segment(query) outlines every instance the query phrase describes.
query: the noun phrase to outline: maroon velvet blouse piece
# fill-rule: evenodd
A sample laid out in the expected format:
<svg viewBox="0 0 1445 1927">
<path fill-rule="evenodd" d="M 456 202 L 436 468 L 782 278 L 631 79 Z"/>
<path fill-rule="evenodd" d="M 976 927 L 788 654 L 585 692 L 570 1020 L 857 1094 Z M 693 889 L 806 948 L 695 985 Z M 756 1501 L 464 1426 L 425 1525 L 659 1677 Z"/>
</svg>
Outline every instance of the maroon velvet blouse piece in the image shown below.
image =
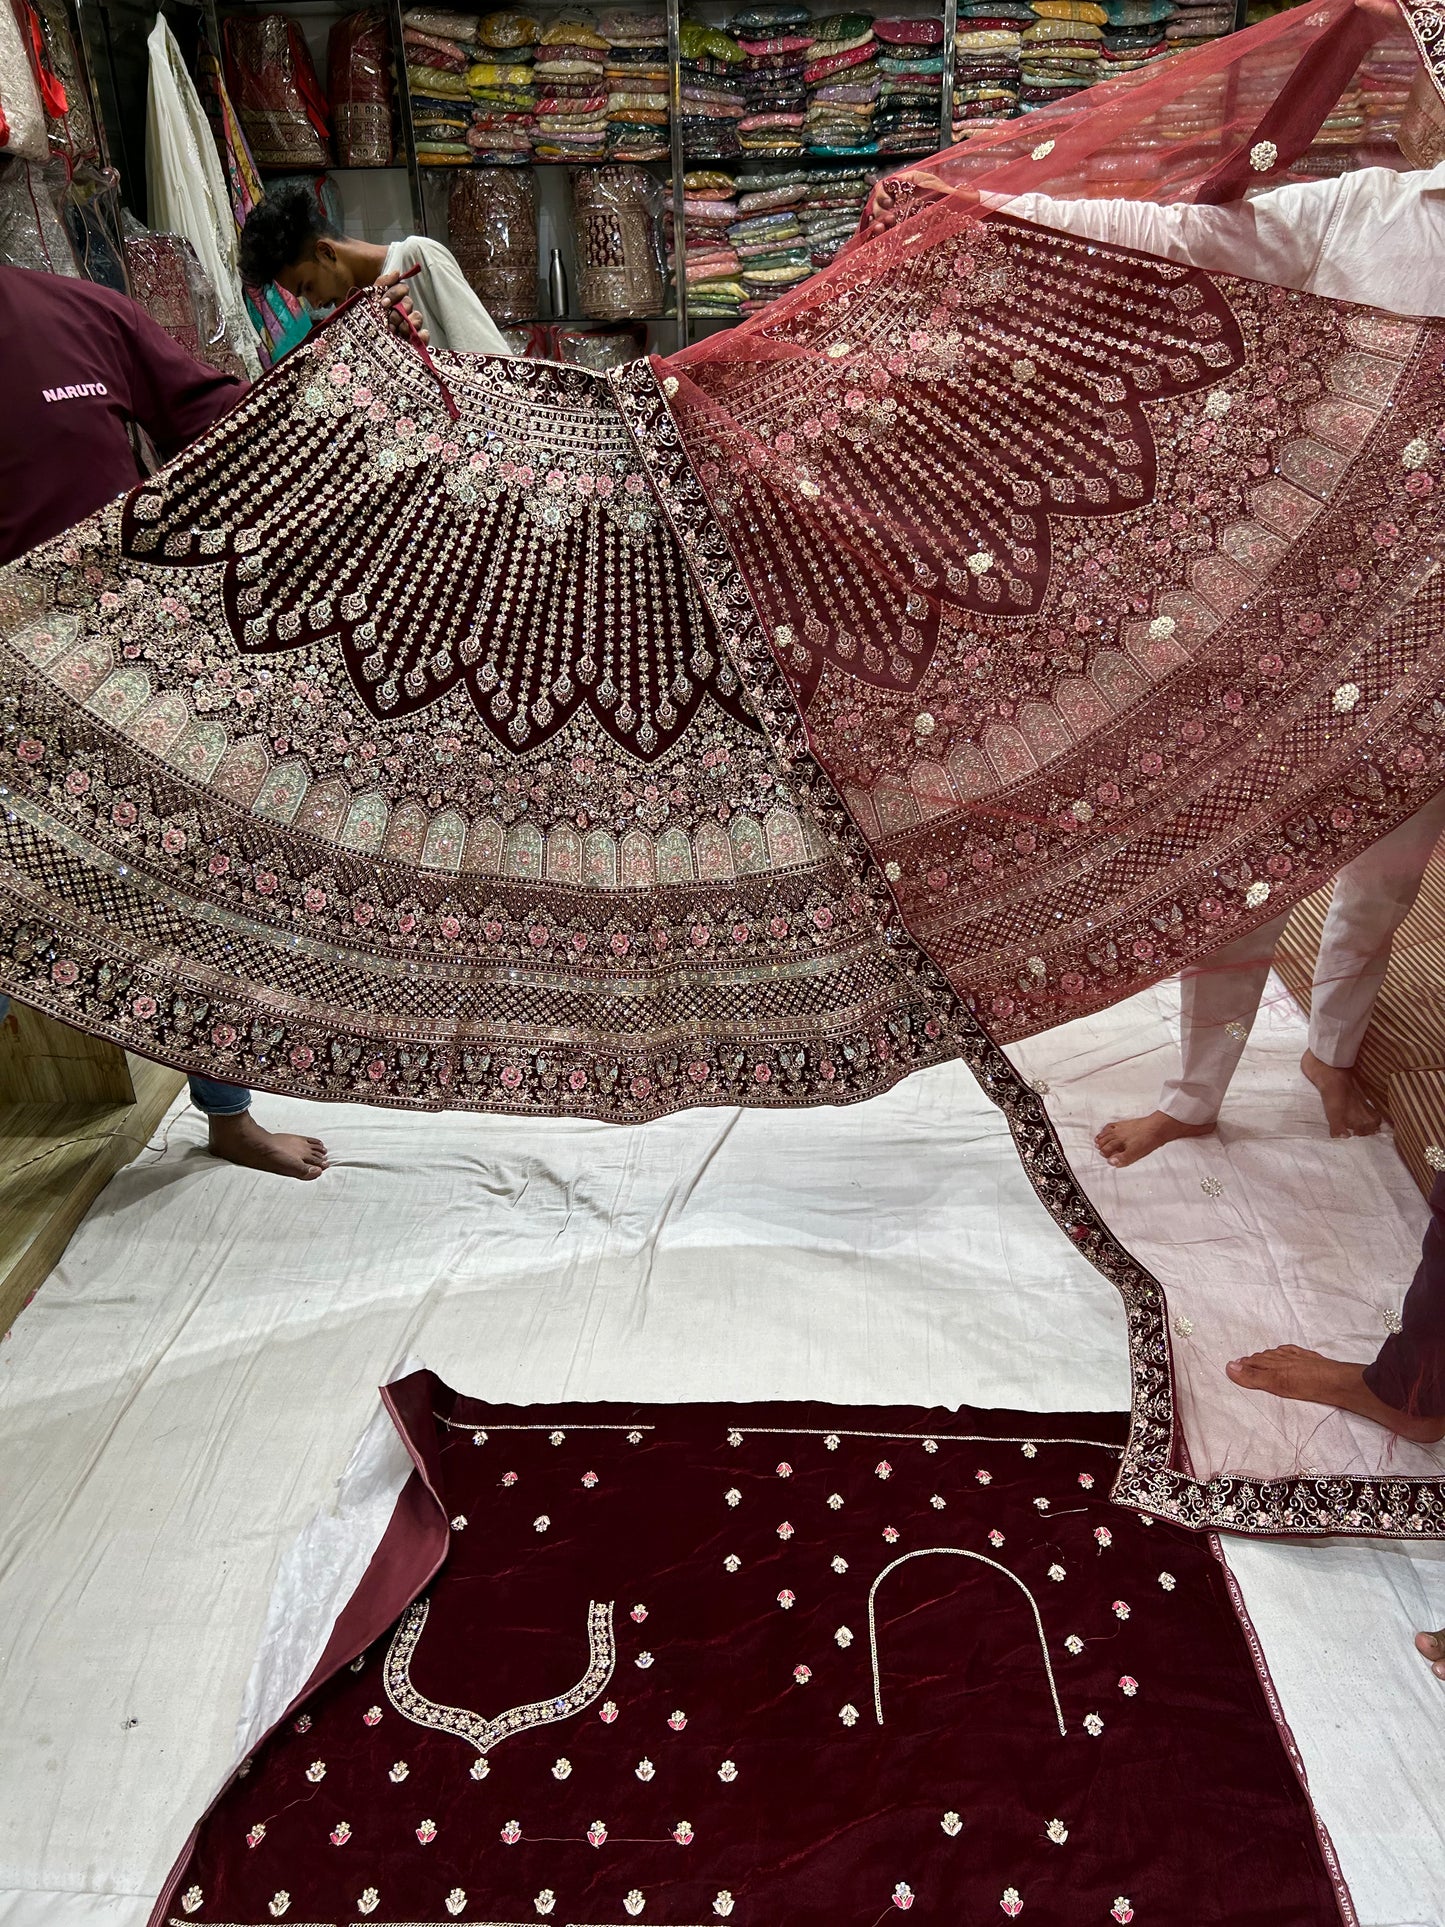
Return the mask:
<svg viewBox="0 0 1445 1927">
<path fill-rule="evenodd" d="M 785 1405 L 495 1407 L 460 1398 L 421 1372 L 386 1394 L 418 1467 L 368 1574 L 340 1620 L 314 1682 L 224 1789 L 183 1854 L 153 1918 L 182 1923 L 568 1923 L 575 1927 L 882 1927 L 901 1912 L 938 1927 L 1022 1917 L 1040 1925 L 1321 1927 L 1354 1918 L 1231 1581 L 1212 1541 L 1108 1504 L 1123 1417 Z"/>
</svg>

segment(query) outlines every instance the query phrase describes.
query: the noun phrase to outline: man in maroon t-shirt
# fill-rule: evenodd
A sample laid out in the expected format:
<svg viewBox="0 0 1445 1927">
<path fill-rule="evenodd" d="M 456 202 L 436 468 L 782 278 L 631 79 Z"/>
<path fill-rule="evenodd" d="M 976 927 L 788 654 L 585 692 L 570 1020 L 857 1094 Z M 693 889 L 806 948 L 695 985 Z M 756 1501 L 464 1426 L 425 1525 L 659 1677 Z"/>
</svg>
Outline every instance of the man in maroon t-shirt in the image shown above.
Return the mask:
<svg viewBox="0 0 1445 1927">
<path fill-rule="evenodd" d="M 140 480 L 128 428 L 136 423 L 167 460 L 231 409 L 247 386 L 196 361 L 128 298 L 83 280 L 0 265 L 0 489 L 0 565 L 90 515 Z M 191 1099 L 208 1117 L 211 1151 L 230 1162 L 302 1179 L 317 1178 L 328 1162 L 320 1140 L 266 1130 L 252 1117 L 248 1090 L 192 1076 Z M 0 994 L 0 1018 L 9 1002 Z"/>
</svg>

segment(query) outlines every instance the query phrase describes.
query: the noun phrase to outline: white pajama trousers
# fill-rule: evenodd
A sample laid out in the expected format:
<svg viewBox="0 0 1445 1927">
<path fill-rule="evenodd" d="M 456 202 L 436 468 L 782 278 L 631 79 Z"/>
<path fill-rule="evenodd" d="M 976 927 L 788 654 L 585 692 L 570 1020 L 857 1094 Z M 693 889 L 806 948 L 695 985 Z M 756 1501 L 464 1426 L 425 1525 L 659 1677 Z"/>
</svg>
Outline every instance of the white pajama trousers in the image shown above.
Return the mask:
<svg viewBox="0 0 1445 1927">
<path fill-rule="evenodd" d="M 1389 963 L 1394 933 L 1413 905 L 1431 855 L 1445 825 L 1444 790 L 1420 810 L 1345 866 L 1337 877 L 1314 973 L 1308 1046 L 1323 1063 L 1342 1068 L 1353 1066 Z M 1217 951 L 1181 974 L 1181 1070 L 1164 1084 L 1159 1109 L 1183 1124 L 1203 1124 L 1215 1121 L 1259 1007 L 1276 945 L 1288 918 L 1281 915 Z"/>
</svg>

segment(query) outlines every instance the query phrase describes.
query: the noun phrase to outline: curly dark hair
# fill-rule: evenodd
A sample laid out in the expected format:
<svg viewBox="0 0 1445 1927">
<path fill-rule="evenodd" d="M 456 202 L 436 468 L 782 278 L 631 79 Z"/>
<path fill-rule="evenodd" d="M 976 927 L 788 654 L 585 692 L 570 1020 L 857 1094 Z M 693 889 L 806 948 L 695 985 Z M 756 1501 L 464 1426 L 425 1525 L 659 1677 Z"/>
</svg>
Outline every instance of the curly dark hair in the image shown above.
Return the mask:
<svg viewBox="0 0 1445 1927">
<path fill-rule="evenodd" d="M 269 192 L 264 200 L 251 210 L 240 235 L 239 260 L 241 280 L 252 288 L 263 288 L 290 266 L 314 254 L 316 242 L 323 237 L 335 238 L 340 231 L 326 219 L 311 189 L 302 183 L 291 183 Z"/>
</svg>

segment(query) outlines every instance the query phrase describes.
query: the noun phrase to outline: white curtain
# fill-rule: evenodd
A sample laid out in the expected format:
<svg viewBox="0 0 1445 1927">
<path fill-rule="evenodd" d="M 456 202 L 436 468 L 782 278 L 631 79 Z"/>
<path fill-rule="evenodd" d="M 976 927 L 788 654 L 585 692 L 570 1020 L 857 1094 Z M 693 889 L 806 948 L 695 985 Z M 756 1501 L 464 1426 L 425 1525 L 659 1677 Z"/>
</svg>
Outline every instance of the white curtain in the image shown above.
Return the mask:
<svg viewBox="0 0 1445 1927">
<path fill-rule="evenodd" d="M 216 145 L 196 88 L 185 68 L 177 42 L 163 17 L 158 16 L 148 41 L 149 71 L 146 154 L 149 224 L 153 231 L 182 234 L 189 240 L 217 292 L 229 341 L 240 355 L 249 375 L 260 376 L 255 331 L 247 314 L 238 271 L 238 235 Z"/>
</svg>

